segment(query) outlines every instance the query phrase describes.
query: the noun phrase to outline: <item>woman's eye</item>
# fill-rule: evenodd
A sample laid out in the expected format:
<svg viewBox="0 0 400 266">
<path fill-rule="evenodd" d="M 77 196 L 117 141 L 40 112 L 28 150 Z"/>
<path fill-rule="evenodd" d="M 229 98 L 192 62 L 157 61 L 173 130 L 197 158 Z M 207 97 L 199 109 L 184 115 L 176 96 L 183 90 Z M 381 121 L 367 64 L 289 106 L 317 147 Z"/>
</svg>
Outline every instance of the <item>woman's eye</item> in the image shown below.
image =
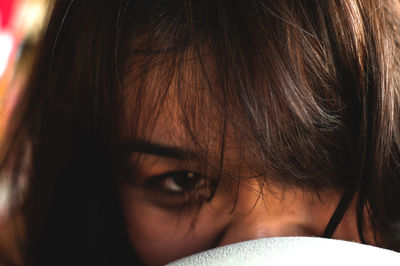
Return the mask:
<svg viewBox="0 0 400 266">
<path fill-rule="evenodd" d="M 135 186 L 143 191 L 146 199 L 150 202 L 161 208 L 173 211 L 180 211 L 184 209 L 201 206 L 203 203 L 211 201 L 218 186 L 218 178 L 211 178 L 194 171 L 184 170 L 179 170 L 177 171 L 171 171 L 156 175 L 144 177 L 142 182 L 134 184 Z"/>
<path fill-rule="evenodd" d="M 156 188 L 162 192 L 174 194 L 184 194 L 201 189 L 203 189 L 207 182 L 205 177 L 198 173 L 191 171 L 181 170 L 183 171 L 175 171 L 151 177 L 146 181 L 146 185 L 151 187 Z"/>
<path fill-rule="evenodd" d="M 163 208 L 174 210 L 179 210 L 183 208 L 202 205 L 202 203 L 210 201 L 213 197 L 217 187 L 217 183 L 216 179 L 207 177 L 194 171 L 180 170 L 182 171 L 173 171 L 158 175 L 149 177 L 143 184 L 143 187 L 148 191 L 147 196 L 153 203 Z"/>
</svg>

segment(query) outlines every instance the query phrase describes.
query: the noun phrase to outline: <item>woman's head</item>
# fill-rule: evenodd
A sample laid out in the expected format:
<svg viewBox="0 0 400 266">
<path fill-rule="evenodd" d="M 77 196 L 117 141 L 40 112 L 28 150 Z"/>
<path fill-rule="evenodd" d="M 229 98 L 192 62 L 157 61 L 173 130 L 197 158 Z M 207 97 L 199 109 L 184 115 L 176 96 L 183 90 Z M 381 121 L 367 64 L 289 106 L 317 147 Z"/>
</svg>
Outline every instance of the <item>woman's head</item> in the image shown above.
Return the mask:
<svg viewBox="0 0 400 266">
<path fill-rule="evenodd" d="M 399 139 L 398 48 L 399 3 L 392 1 L 184 1 L 75 1 L 57 1 L 32 75 L 11 122 L 3 164 L 22 169 L 12 157 L 30 148 L 29 177 L 23 212 L 27 223 L 27 260 L 48 263 L 54 259 L 97 258 L 101 263 L 118 257 L 121 261 L 135 253 L 147 263 L 161 263 L 218 245 L 260 237 L 291 235 L 323 235 L 397 248 L 391 227 L 399 220 L 397 159 Z"/>
</svg>

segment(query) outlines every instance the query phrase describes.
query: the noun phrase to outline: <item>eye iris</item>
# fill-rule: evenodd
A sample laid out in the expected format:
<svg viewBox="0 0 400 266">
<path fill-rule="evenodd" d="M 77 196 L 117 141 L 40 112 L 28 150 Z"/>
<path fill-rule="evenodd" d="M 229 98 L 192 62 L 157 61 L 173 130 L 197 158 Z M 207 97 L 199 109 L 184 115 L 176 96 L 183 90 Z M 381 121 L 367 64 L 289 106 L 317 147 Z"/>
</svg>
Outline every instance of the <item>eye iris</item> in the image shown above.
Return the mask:
<svg viewBox="0 0 400 266">
<path fill-rule="evenodd" d="M 178 192 L 181 191 L 188 191 L 196 187 L 196 186 L 199 181 L 199 177 L 196 173 L 192 172 L 189 172 L 184 171 L 180 172 L 174 173 L 167 179 L 166 180 L 166 185 L 169 190 Z"/>
</svg>

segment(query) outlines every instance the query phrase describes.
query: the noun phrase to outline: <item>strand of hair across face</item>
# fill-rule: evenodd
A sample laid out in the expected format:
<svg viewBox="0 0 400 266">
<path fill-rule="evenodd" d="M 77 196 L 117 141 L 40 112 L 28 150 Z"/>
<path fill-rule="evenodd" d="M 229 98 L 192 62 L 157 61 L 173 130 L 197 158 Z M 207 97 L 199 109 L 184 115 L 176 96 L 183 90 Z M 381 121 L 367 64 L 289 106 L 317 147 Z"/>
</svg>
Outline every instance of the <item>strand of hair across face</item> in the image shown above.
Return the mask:
<svg viewBox="0 0 400 266">
<path fill-rule="evenodd" d="M 349 187 L 343 194 L 338 204 L 327 225 L 322 236 L 324 238 L 332 238 L 333 235 L 336 229 L 342 220 L 356 192 L 358 186 L 358 182 L 356 184 Z"/>
</svg>

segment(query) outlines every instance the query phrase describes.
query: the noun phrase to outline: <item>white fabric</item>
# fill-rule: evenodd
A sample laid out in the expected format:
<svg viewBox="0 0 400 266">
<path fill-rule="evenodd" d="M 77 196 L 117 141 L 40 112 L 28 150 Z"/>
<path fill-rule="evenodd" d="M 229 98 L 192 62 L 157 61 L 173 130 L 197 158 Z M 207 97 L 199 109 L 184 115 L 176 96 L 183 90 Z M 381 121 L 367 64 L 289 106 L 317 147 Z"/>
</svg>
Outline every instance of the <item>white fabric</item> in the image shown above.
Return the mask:
<svg viewBox="0 0 400 266">
<path fill-rule="evenodd" d="M 247 241 L 220 247 L 189 256 L 169 264 L 170 266 L 197 265 L 217 266 L 234 265 L 304 265 L 310 266 L 315 265 L 358 265 L 400 266 L 400 253 L 376 247 L 346 241 L 320 238 L 314 237 L 278 237 L 274 238 L 267 238 Z"/>
</svg>

